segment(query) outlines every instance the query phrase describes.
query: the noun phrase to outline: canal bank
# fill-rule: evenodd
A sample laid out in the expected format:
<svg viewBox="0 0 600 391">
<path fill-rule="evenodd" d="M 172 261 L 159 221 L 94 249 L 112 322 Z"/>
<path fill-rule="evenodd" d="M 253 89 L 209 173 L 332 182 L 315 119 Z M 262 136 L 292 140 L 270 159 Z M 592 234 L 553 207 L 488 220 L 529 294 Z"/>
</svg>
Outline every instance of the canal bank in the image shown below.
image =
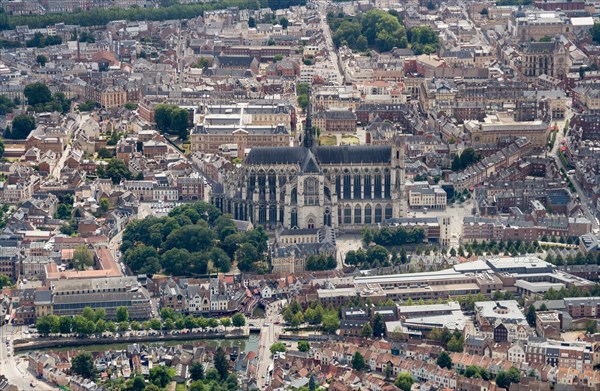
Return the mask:
<svg viewBox="0 0 600 391">
<path fill-rule="evenodd" d="M 258 351 L 259 334 L 252 332 L 248 334 L 201 333 L 192 334 L 141 336 L 134 336 L 114 338 L 113 337 L 101 338 L 42 338 L 28 341 L 18 340 L 14 342 L 14 353 L 25 352 L 33 350 L 67 350 L 72 349 L 93 351 L 115 349 L 123 349 L 132 344 L 159 344 L 176 345 L 186 343 L 192 343 L 204 341 L 208 343 L 213 343 L 217 346 L 223 344 L 227 344 L 236 345 L 243 344 L 242 351 Z"/>
</svg>

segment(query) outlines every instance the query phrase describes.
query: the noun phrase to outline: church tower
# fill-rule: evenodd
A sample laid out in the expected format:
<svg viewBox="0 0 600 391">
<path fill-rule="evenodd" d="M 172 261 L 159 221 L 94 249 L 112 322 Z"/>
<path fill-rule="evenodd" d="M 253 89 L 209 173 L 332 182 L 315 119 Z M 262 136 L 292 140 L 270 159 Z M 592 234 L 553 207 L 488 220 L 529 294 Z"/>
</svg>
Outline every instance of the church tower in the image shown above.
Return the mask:
<svg viewBox="0 0 600 391">
<path fill-rule="evenodd" d="M 311 96 L 312 94 L 311 87 L 309 87 L 308 92 L 308 101 L 307 112 L 305 121 L 304 134 L 303 144 L 305 148 L 312 148 L 313 144 L 313 135 L 314 131 L 312 127 L 312 111 Z"/>
<path fill-rule="evenodd" d="M 392 181 L 394 189 L 392 193 L 392 199 L 394 203 L 394 218 L 404 217 L 407 212 L 407 196 L 405 193 L 405 156 L 406 144 L 401 136 L 397 135 L 393 137 L 391 162 L 392 176 Z"/>
</svg>

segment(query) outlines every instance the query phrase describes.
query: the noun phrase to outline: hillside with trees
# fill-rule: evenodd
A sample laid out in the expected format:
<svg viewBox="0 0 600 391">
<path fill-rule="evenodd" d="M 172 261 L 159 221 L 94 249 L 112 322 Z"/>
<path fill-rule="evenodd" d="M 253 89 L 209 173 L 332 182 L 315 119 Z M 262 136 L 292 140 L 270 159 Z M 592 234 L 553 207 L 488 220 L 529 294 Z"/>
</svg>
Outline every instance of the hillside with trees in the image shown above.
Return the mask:
<svg viewBox="0 0 600 391">
<path fill-rule="evenodd" d="M 265 255 L 267 248 L 267 235 L 261 226 L 242 233 L 237 229 L 230 215 L 224 215 L 215 207 L 204 202 L 183 205 L 173 209 L 168 216 L 159 218 L 153 217 L 131 222 L 127 227 L 123 235 L 123 242 L 121 248 L 125 262 L 135 273 L 144 273 L 152 275 L 161 271 L 166 274 L 180 276 L 189 276 L 204 275 L 213 271 L 229 272 L 233 261 L 237 261 L 237 266 L 242 271 L 266 271 Z"/>
<path fill-rule="evenodd" d="M 68 25 L 93 26 L 104 25 L 113 20 L 145 21 L 158 21 L 195 18 L 203 15 L 205 11 L 238 7 L 242 9 L 250 9 L 271 8 L 272 10 L 283 9 L 293 6 L 306 4 L 306 0 L 254 0 L 250 1 L 240 0 L 223 0 L 216 2 L 181 4 L 175 1 L 169 2 L 158 8 L 117 8 L 101 9 L 97 8 L 84 11 L 69 13 L 54 13 L 42 15 L 33 15 L 27 16 L 0 14 L 0 30 L 14 29 L 16 26 L 27 25 L 30 29 L 43 28 L 60 22 Z"/>
</svg>

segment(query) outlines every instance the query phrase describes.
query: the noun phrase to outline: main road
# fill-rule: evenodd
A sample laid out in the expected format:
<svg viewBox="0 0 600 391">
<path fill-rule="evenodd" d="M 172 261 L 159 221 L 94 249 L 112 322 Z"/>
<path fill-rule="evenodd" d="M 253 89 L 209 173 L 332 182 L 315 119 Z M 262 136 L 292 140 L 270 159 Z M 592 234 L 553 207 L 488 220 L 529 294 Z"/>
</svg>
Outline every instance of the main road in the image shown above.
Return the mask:
<svg viewBox="0 0 600 391">
<path fill-rule="evenodd" d="M 48 391 L 58 389 L 41 381 L 37 381 L 34 375 L 29 372 L 27 361 L 23 358 L 14 356 L 13 351 L 13 343 L 15 338 L 19 339 L 22 338 L 23 327 L 9 325 L 3 325 L 0 329 L 0 373 L 6 377 L 9 383 L 17 387 L 18 390 L 28 390 L 32 389 L 31 384 L 35 383 L 35 389 L 39 390 Z M 7 337 L 10 339 L 8 343 L 6 341 Z"/>
<path fill-rule="evenodd" d="M 265 389 L 269 382 L 269 368 L 273 363 L 273 358 L 270 351 L 270 347 L 276 342 L 278 337 L 281 333 L 281 327 L 280 323 L 282 320 L 280 313 L 280 306 L 282 305 L 282 301 L 276 301 L 266 307 L 264 322 L 261 328 L 258 355 L 257 382 L 258 389 Z"/>
</svg>

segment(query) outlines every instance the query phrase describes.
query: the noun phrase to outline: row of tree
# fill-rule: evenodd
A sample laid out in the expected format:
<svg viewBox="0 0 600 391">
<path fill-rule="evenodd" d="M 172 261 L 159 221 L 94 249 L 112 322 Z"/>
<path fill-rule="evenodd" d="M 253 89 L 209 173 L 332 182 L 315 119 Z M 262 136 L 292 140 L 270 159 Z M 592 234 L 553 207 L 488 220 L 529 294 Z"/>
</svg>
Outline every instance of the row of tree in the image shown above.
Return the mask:
<svg viewBox="0 0 600 391">
<path fill-rule="evenodd" d="M 309 271 L 332 270 L 336 268 L 337 264 L 336 258 L 332 255 L 311 255 L 306 258 L 305 264 L 305 269 Z"/>
<path fill-rule="evenodd" d="M 222 0 L 218 2 L 204 3 L 180 4 L 174 2 L 164 7 L 156 8 L 128 8 L 94 9 L 71 13 L 54 13 L 42 15 L 9 15 L 0 12 L 0 30 L 14 29 L 16 26 L 27 25 L 31 28 L 42 28 L 59 23 L 84 26 L 100 26 L 115 20 L 123 20 L 136 21 L 145 20 L 152 21 L 173 20 L 180 19 L 184 20 L 204 15 L 205 11 L 235 7 L 242 9 L 253 9 L 270 8 L 274 10 L 287 8 L 293 6 L 306 4 L 305 0 Z"/>
<path fill-rule="evenodd" d="M 595 264 L 600 265 L 600 252 L 595 254 L 592 252 L 587 252 L 585 255 L 579 251 L 575 255 L 569 254 L 565 257 L 564 257 L 559 253 L 555 255 L 548 253 L 546 256 L 545 261 L 553 264 L 557 266 L 570 265 L 591 265 Z"/>
<path fill-rule="evenodd" d="M 77 334 L 83 336 L 97 334 L 101 334 L 105 332 L 151 330 L 159 331 L 164 330 L 203 329 L 201 330 L 214 329 L 220 326 L 226 327 L 243 327 L 246 323 L 246 319 L 242 313 L 236 313 L 231 317 L 213 318 L 197 317 L 175 313 L 170 309 L 164 307 L 161 311 L 162 320 L 157 317 L 144 322 L 130 321 L 127 307 L 118 307 L 116 313 L 116 322 L 106 319 L 106 311 L 102 308 L 94 310 L 89 307 L 85 307 L 81 315 L 69 316 L 48 315 L 40 317 L 36 320 L 36 327 L 40 335 L 45 336 L 52 334 Z"/>
<path fill-rule="evenodd" d="M 213 270 L 229 272 L 232 260 L 237 260 L 237 265 L 241 272 L 267 268 L 263 262 L 267 247 L 267 234 L 261 226 L 245 232 L 238 231 L 230 215 L 223 215 L 215 206 L 202 202 L 180 206 L 173 209 L 167 217 L 158 218 L 152 217 L 131 222 L 124 232 L 121 250 L 124 254 L 125 263 L 136 273 L 154 274 L 161 270 L 169 274 L 178 276 L 201 275 Z"/>
<path fill-rule="evenodd" d="M 300 304 L 295 300 L 284 307 L 282 311 L 283 319 L 292 327 L 297 327 L 304 323 L 308 323 L 312 325 L 320 325 L 323 331 L 332 334 L 339 328 L 340 324 L 338 313 L 338 311 L 331 306 L 326 309 L 323 308 L 320 302 L 314 302 L 303 312 Z"/>
<path fill-rule="evenodd" d="M 544 293 L 543 300 L 560 300 L 565 298 L 574 297 L 593 297 L 600 296 L 600 284 L 595 284 L 590 288 L 581 288 L 574 286 L 568 289 L 564 287 L 558 290 L 551 288 L 546 292 Z"/>
</svg>

